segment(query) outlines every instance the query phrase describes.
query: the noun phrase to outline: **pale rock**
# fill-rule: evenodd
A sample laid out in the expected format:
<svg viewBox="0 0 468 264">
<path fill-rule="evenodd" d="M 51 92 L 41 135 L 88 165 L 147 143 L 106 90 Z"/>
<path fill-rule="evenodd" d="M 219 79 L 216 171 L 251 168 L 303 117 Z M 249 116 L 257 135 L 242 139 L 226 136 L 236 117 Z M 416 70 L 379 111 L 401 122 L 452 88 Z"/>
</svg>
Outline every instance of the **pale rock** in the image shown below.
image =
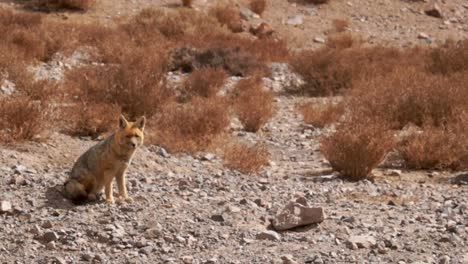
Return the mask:
<svg viewBox="0 0 468 264">
<path fill-rule="evenodd" d="M 272 223 L 275 230 L 281 231 L 291 229 L 293 228 L 321 222 L 324 220 L 325 216 L 323 208 L 319 207 L 315 208 L 307 206 L 307 201 L 302 197 L 288 203 L 276 216 Z"/>
</svg>

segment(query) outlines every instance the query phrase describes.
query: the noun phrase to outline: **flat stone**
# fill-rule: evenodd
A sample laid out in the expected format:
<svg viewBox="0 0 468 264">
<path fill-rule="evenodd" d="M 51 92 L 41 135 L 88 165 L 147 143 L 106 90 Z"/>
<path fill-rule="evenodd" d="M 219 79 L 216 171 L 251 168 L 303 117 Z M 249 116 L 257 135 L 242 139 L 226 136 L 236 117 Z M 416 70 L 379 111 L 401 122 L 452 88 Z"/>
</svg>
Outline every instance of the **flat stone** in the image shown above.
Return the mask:
<svg viewBox="0 0 468 264">
<path fill-rule="evenodd" d="M 438 18 L 442 18 L 442 12 L 438 4 L 436 3 L 431 3 L 424 11 L 424 12 L 426 15 Z"/>
<path fill-rule="evenodd" d="M 7 201 L 0 201 L 0 213 L 3 213 L 8 212 L 12 210 L 12 206 L 11 202 Z"/>
<path fill-rule="evenodd" d="M 53 242 L 51 241 L 56 241 L 60 238 L 59 237 L 55 232 L 50 231 L 45 233 L 44 233 L 42 237 L 42 240 L 46 243 Z"/>
<path fill-rule="evenodd" d="M 352 236 L 348 239 L 347 243 L 350 244 L 354 244 L 359 248 L 370 248 L 376 245 L 376 241 L 374 237 L 373 236 L 365 235 L 361 235 L 359 236 Z"/>
<path fill-rule="evenodd" d="M 293 16 L 288 18 L 286 22 L 286 24 L 293 26 L 298 26 L 303 24 L 304 22 L 304 16 L 300 14 Z"/>
<path fill-rule="evenodd" d="M 279 212 L 276 216 L 272 223 L 275 230 L 281 231 L 291 229 L 293 228 L 321 222 L 324 220 L 325 216 L 323 208 L 320 207 L 316 208 L 308 207 L 305 198 L 301 197 L 296 200 L 297 201 L 292 201 L 286 205 L 284 209 Z"/>
<path fill-rule="evenodd" d="M 256 239 L 259 240 L 266 240 L 279 241 L 281 240 L 281 236 L 276 232 L 271 230 L 266 230 L 268 231 L 264 231 L 258 234 L 257 233 Z"/>
</svg>

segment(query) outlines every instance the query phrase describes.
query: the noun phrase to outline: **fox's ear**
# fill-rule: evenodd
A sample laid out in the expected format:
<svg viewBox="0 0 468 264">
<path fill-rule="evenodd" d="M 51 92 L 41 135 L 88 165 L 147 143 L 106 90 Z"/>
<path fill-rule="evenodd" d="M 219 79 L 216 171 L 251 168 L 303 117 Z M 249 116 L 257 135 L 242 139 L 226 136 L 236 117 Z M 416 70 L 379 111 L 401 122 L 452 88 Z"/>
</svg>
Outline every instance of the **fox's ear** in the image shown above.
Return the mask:
<svg viewBox="0 0 468 264">
<path fill-rule="evenodd" d="M 134 126 L 138 128 L 143 131 L 145 127 L 146 119 L 144 116 L 141 116 L 134 124 Z"/>
<path fill-rule="evenodd" d="M 128 123 L 128 122 L 124 116 L 122 115 L 120 115 L 119 122 L 119 127 L 122 129 L 126 127 L 127 127 Z"/>
</svg>

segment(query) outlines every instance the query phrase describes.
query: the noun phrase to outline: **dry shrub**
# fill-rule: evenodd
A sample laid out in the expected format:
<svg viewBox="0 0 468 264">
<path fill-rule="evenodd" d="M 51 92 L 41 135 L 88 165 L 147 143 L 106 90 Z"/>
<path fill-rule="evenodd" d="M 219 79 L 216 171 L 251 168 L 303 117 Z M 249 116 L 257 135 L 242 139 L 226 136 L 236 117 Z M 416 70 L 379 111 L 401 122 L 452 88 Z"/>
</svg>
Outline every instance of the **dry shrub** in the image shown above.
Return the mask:
<svg viewBox="0 0 468 264">
<path fill-rule="evenodd" d="M 92 7 L 95 3 L 95 0 L 31 0 L 29 4 L 28 3 L 29 7 L 39 8 L 40 10 L 49 11 L 53 10 L 64 9 L 79 10 L 86 11 Z"/>
<path fill-rule="evenodd" d="M 345 49 L 353 47 L 358 46 L 361 44 L 361 40 L 357 38 L 351 34 L 347 33 L 336 33 L 338 34 L 333 34 L 327 37 L 325 44 L 328 47 L 334 49 Z"/>
<path fill-rule="evenodd" d="M 243 31 L 242 19 L 241 20 L 240 12 L 237 7 L 224 3 L 219 3 L 210 9 L 210 14 L 218 20 L 218 21 L 221 25 L 225 25 L 229 30 L 235 33 L 238 33 Z"/>
<path fill-rule="evenodd" d="M 164 75 L 166 71 L 165 66 L 165 57 L 155 50 L 147 49 L 135 49 L 122 56 L 124 63 L 104 66 L 87 66 L 75 69 L 67 74 L 68 86 L 72 93 L 76 95 L 80 100 L 99 104 L 99 103 L 116 105 L 120 107 L 125 114 L 131 118 L 136 118 L 144 114 L 149 118 L 159 111 L 164 104 L 172 100 L 173 96 L 173 90 L 167 86 Z M 151 56 L 148 56 L 148 52 L 151 52 Z"/>
<path fill-rule="evenodd" d="M 337 33 L 343 32 L 347 30 L 349 26 L 349 21 L 344 19 L 334 19 L 332 22 L 333 27 L 333 31 Z"/>
<path fill-rule="evenodd" d="M 305 0 L 305 2 L 315 4 L 324 4 L 329 2 L 329 0 Z"/>
<path fill-rule="evenodd" d="M 148 137 L 150 142 L 161 146 L 172 152 L 187 152 L 191 153 L 205 149 L 222 133 L 229 123 L 229 114 L 225 101 L 219 98 L 193 98 L 189 103 L 181 104 L 175 103 L 167 105 L 163 110 L 151 123 L 155 124 L 152 134 Z"/>
<path fill-rule="evenodd" d="M 428 61 L 428 68 L 432 73 L 449 74 L 466 71 L 468 71 L 468 40 L 467 39 L 456 42 L 454 41 L 447 41 L 445 44 L 431 50 Z"/>
<path fill-rule="evenodd" d="M 206 98 L 215 96 L 219 91 L 222 87 L 226 80 L 228 76 L 225 71 L 221 68 L 210 68 L 206 67 L 193 71 L 190 75 L 186 80 L 184 84 L 186 90 L 188 94 L 201 96 Z"/>
<path fill-rule="evenodd" d="M 465 99 L 468 94 L 468 90 L 466 87 L 467 76 L 462 74 L 454 76 L 446 77 L 438 75 L 431 75 L 414 68 L 400 68 L 384 76 L 379 76 L 358 83 L 348 99 L 349 103 L 349 108 L 356 112 L 362 112 L 363 115 L 369 115 L 374 116 L 389 123 L 395 128 L 400 129 L 409 124 L 413 124 L 419 126 L 426 124 L 432 124 L 436 126 L 441 126 L 446 124 L 455 117 L 457 113 L 456 109 L 468 107 Z"/>
<path fill-rule="evenodd" d="M 340 94 L 354 87 L 354 84 L 362 80 L 372 79 L 384 75 L 386 75 L 398 69 L 410 67 L 420 68 L 424 67 L 424 60 L 420 58 L 424 56 L 424 51 L 417 49 L 410 49 L 403 51 L 395 48 L 379 46 L 375 47 L 363 47 L 359 45 L 351 48 L 340 49 L 325 47 L 318 50 L 306 50 L 296 54 L 292 60 L 292 65 L 295 71 L 303 77 L 305 84 L 297 90 L 290 91 L 290 92 L 303 94 L 311 96 L 324 96 Z"/>
<path fill-rule="evenodd" d="M 193 0 L 182 0 L 182 3 L 184 7 L 192 7 L 193 3 Z"/>
<path fill-rule="evenodd" d="M 67 116 L 68 124 L 69 128 L 65 130 L 65 132 L 74 136 L 81 136 L 90 137 L 94 139 L 99 137 L 101 135 L 114 129 L 117 122 L 117 119 L 120 114 L 120 108 L 114 105 L 105 104 L 89 103 L 83 102 L 72 106 L 68 111 L 64 111 Z"/>
<path fill-rule="evenodd" d="M 249 5 L 251 10 L 259 15 L 262 15 L 265 10 L 267 6 L 267 1 L 265 0 L 251 0 Z"/>
<path fill-rule="evenodd" d="M 335 132 L 323 139 L 321 143 L 321 151 L 329 162 L 334 170 L 340 172 L 343 177 L 353 180 L 360 180 L 368 177 L 372 170 L 382 162 L 386 154 L 393 147 L 393 138 L 392 133 L 385 124 L 376 120 L 372 120 L 363 116 L 363 117 L 340 124 Z"/>
<path fill-rule="evenodd" d="M 231 169 L 239 171 L 246 174 L 254 174 L 259 172 L 262 167 L 268 165 L 269 154 L 266 146 L 262 144 L 258 143 L 254 145 L 243 143 L 238 142 L 228 145 L 224 150 L 224 160 L 225 166 Z"/>
<path fill-rule="evenodd" d="M 15 97 L 4 98 L 0 98 L 0 121 L 3 125 L 0 129 L 0 143 L 12 143 L 38 139 L 37 137 L 47 128 L 49 113 L 48 102 L 34 101 L 28 96 L 13 96 Z"/>
<path fill-rule="evenodd" d="M 322 128 L 330 124 L 337 122 L 344 113 L 344 105 L 341 103 L 333 104 L 335 103 L 325 104 L 319 104 L 310 102 L 305 104 L 299 105 L 297 107 L 298 111 L 302 114 L 304 122 L 307 124 L 311 124 L 315 127 Z"/>
<path fill-rule="evenodd" d="M 418 133 L 413 133 L 404 138 L 399 147 L 399 150 L 403 157 L 408 168 L 413 169 L 464 169 L 468 168 L 468 141 L 466 138 L 466 122 L 464 126 L 460 124 L 452 124 L 447 127 L 441 127 L 425 126 L 422 132 Z"/>
<path fill-rule="evenodd" d="M 236 76 L 247 76 L 259 71 L 263 71 L 266 72 L 266 65 L 248 53 L 242 50 L 226 47 L 221 47 L 216 46 L 208 48 L 187 48 L 185 47 L 174 50 L 171 54 L 171 70 L 180 70 L 184 72 L 191 72 L 194 70 L 207 67 L 216 68 L 223 68 L 229 75 Z"/>
<path fill-rule="evenodd" d="M 273 95 L 271 91 L 265 89 L 262 85 L 262 79 L 258 75 L 250 78 L 239 80 L 233 90 L 233 98 L 234 110 L 240 121 L 243 125 L 245 130 L 251 132 L 256 132 L 272 117 L 274 112 Z"/>
<path fill-rule="evenodd" d="M 169 39 L 173 39 L 177 40 L 183 36 L 190 35 L 202 36 L 216 32 L 225 32 L 217 21 L 216 19 L 201 12 L 190 9 L 163 10 L 159 9 L 149 8 L 143 10 L 123 26 L 126 31 L 133 38 L 131 39 L 139 38 L 152 40 L 154 36 L 158 38 L 161 35 Z"/>
</svg>

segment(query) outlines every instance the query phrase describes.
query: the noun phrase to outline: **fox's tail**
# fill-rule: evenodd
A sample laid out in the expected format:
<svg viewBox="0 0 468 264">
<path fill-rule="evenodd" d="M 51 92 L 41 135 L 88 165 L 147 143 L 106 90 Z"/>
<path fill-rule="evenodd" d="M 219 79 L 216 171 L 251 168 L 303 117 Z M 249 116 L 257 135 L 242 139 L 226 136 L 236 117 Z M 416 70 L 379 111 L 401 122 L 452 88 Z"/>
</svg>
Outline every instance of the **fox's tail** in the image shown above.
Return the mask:
<svg viewBox="0 0 468 264">
<path fill-rule="evenodd" d="M 82 204 L 86 202 L 87 198 L 87 193 L 84 186 L 76 180 L 75 179 L 71 179 L 65 183 L 64 186 L 64 191 L 63 193 L 66 198 L 71 200 L 73 203 L 78 204 Z"/>
</svg>

